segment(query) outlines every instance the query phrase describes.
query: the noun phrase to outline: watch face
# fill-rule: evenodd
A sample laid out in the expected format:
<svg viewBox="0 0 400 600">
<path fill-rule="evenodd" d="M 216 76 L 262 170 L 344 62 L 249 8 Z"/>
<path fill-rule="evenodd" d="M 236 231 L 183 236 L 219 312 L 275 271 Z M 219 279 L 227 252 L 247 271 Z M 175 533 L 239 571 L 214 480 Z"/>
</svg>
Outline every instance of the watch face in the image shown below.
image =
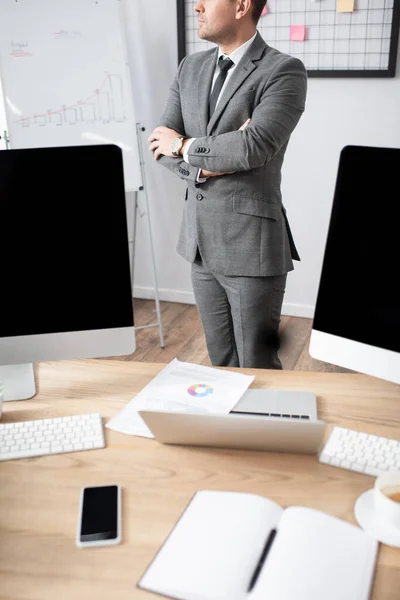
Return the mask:
<svg viewBox="0 0 400 600">
<path fill-rule="evenodd" d="M 182 139 L 181 137 L 177 137 L 172 143 L 172 153 L 179 153 L 182 143 Z"/>
</svg>

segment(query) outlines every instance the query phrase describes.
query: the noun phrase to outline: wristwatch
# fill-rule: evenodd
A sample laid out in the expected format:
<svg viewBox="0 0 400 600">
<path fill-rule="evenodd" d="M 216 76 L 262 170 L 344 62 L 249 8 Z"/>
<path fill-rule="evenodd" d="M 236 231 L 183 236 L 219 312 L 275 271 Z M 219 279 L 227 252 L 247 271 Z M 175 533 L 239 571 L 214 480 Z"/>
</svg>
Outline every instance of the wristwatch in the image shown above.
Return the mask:
<svg viewBox="0 0 400 600">
<path fill-rule="evenodd" d="M 171 151 L 173 155 L 173 156 L 178 157 L 180 156 L 180 151 L 182 147 L 184 140 L 188 138 L 182 136 L 178 136 L 178 137 L 174 139 L 171 145 Z"/>
</svg>

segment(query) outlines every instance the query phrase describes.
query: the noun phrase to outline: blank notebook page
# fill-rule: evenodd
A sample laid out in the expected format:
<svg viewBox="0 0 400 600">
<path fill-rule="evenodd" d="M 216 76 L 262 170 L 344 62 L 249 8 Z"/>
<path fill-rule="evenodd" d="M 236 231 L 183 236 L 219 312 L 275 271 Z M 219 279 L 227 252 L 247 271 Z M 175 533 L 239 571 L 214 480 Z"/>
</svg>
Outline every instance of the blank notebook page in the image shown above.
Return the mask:
<svg viewBox="0 0 400 600">
<path fill-rule="evenodd" d="M 187 600 L 244 600 L 251 577 L 270 531 L 277 523 L 282 513 L 281 507 L 265 498 L 239 493 L 204 491 L 197 493 L 160 550 L 139 583 L 140 587 L 172 597 Z"/>
<path fill-rule="evenodd" d="M 311 509 L 299 507 L 292 507 L 285 510 L 279 524 L 276 537 L 255 587 L 249 595 L 249 600 L 367 600 L 374 571 L 378 543 L 357 527 L 341 520 Z"/>
</svg>

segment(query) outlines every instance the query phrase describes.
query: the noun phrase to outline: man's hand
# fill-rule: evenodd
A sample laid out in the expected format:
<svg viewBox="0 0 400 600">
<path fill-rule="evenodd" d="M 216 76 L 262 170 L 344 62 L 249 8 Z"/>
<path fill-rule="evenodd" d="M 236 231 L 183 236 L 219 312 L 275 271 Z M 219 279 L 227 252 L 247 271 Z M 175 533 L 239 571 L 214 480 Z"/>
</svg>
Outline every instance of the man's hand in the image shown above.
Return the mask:
<svg viewBox="0 0 400 600">
<path fill-rule="evenodd" d="M 222 173 L 216 172 L 212 172 L 205 170 L 201 169 L 200 177 L 212 177 L 224 175 L 228 174 L 232 174 L 235 172 L 228 172 Z M 238 130 L 239 131 L 243 131 L 251 121 L 251 118 L 248 118 L 242 125 Z"/>
<path fill-rule="evenodd" d="M 163 126 L 159 126 L 153 130 L 152 134 L 149 136 L 148 141 L 150 143 L 149 150 L 154 151 L 154 159 L 157 160 L 162 155 L 168 156 L 174 158 L 174 156 L 171 151 L 171 145 L 174 139 L 182 135 L 178 132 Z"/>
<path fill-rule="evenodd" d="M 171 145 L 175 138 L 180 136 L 182 134 L 164 126 L 159 126 L 153 130 L 152 134 L 149 136 L 148 141 L 150 143 L 149 150 L 154 151 L 154 159 L 157 160 L 162 155 L 168 156 L 174 158 L 171 149 Z M 215 173 L 208 171 L 203 171 L 201 176 L 208 177 L 234 173 Z M 239 129 L 239 131 L 243 131 L 251 121 L 250 117 Z"/>
<path fill-rule="evenodd" d="M 201 168 L 200 177 L 205 178 L 225 175 L 226 174 L 231 174 L 234 172 L 230 173 L 214 172 L 213 172 L 202 169 Z"/>
</svg>

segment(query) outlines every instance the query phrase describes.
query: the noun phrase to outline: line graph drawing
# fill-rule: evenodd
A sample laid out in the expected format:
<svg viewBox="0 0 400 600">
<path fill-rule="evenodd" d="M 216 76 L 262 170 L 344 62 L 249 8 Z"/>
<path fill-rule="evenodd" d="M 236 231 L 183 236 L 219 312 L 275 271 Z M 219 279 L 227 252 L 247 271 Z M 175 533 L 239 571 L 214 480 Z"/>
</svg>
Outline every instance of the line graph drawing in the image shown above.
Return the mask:
<svg viewBox="0 0 400 600">
<path fill-rule="evenodd" d="M 61 107 L 54 109 L 48 109 L 44 112 L 36 113 L 28 116 L 24 116 L 14 120 L 14 124 L 25 126 L 38 125 L 42 126 L 51 125 L 60 126 L 70 124 L 102 122 L 102 123 L 117 122 L 122 122 L 126 120 L 126 115 L 124 101 L 124 93 L 122 77 L 118 74 L 107 73 L 103 81 L 99 87 L 95 89 L 91 95 L 83 100 L 79 100 L 75 103 L 70 105 L 62 104 Z"/>
</svg>

